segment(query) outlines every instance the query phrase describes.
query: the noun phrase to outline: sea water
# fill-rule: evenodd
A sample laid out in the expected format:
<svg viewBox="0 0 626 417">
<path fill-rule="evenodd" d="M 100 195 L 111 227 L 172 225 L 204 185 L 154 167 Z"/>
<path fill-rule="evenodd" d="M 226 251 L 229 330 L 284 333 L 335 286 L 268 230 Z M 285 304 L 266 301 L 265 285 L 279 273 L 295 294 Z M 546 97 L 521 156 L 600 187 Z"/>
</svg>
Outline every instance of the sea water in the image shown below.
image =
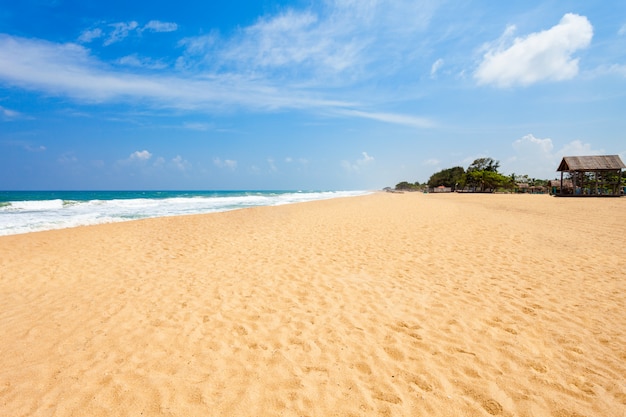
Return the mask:
<svg viewBox="0 0 626 417">
<path fill-rule="evenodd" d="M 147 218 L 218 212 L 258 206 L 271 206 L 332 198 L 365 195 L 369 191 L 36 191 L 0 191 L 0 235 L 8 235 L 55 229 Z"/>
</svg>

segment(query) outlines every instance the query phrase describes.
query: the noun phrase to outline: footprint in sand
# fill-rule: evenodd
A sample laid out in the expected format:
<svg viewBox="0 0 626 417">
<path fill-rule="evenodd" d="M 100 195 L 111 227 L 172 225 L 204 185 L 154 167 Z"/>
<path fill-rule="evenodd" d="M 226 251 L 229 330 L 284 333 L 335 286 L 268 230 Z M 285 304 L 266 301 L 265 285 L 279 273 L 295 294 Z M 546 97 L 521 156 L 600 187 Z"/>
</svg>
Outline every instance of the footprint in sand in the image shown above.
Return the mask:
<svg viewBox="0 0 626 417">
<path fill-rule="evenodd" d="M 358 362 L 360 363 L 355 364 L 356 369 L 360 372 L 364 374 L 371 375 L 372 371 L 369 365 L 363 362 Z"/>
<path fill-rule="evenodd" d="M 392 358 L 397 361 L 403 361 L 404 359 L 404 353 L 398 349 L 392 346 L 388 346 L 384 347 L 385 352 Z"/>
</svg>

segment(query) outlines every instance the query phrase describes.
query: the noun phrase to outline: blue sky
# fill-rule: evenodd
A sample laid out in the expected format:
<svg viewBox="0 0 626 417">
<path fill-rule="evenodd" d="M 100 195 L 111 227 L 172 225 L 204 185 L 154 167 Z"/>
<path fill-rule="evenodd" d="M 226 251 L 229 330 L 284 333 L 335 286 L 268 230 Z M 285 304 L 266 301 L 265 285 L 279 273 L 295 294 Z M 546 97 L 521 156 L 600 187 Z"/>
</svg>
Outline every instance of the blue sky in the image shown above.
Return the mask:
<svg viewBox="0 0 626 417">
<path fill-rule="evenodd" d="M 466 168 L 474 159 L 489 156 L 501 162 L 500 171 L 552 179 L 561 156 L 591 154 L 619 154 L 626 162 L 626 4 L 623 0 L 593 1 L 417 1 L 354 0 L 322 1 L 136 1 L 0 0 L 0 189 L 376 189 L 403 181 L 426 181 L 433 172 L 459 165 Z"/>
</svg>

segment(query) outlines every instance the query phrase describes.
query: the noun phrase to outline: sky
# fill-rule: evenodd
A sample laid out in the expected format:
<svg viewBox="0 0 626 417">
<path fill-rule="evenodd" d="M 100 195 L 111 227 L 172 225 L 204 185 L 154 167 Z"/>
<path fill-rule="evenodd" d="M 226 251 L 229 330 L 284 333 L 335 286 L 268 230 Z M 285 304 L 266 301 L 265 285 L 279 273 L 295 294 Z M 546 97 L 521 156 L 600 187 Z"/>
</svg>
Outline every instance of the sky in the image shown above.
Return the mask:
<svg viewBox="0 0 626 417">
<path fill-rule="evenodd" d="M 468 167 L 476 158 L 487 157 L 500 161 L 500 172 L 545 179 L 558 178 L 556 169 L 563 156 L 617 154 L 626 162 L 626 3 L 622 0 L 493 1 L 489 0 L 324 0 L 190 1 L 0 0 L 0 190 L 99 190 L 154 189 L 373 190 L 403 182 L 426 182 L 433 173 L 456 166 Z"/>
</svg>

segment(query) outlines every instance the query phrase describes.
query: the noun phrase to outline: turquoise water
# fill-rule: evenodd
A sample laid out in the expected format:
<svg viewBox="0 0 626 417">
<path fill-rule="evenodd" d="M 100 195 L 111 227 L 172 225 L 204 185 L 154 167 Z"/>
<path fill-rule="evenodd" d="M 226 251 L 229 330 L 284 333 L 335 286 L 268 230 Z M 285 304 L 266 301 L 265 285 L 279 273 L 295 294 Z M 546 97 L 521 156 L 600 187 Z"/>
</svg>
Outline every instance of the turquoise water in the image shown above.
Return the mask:
<svg viewBox="0 0 626 417">
<path fill-rule="evenodd" d="M 126 221 L 135 219 L 218 212 L 258 206 L 271 206 L 332 198 L 365 195 L 368 191 L 0 191 L 0 235 L 7 235 L 104 223 Z"/>
</svg>

